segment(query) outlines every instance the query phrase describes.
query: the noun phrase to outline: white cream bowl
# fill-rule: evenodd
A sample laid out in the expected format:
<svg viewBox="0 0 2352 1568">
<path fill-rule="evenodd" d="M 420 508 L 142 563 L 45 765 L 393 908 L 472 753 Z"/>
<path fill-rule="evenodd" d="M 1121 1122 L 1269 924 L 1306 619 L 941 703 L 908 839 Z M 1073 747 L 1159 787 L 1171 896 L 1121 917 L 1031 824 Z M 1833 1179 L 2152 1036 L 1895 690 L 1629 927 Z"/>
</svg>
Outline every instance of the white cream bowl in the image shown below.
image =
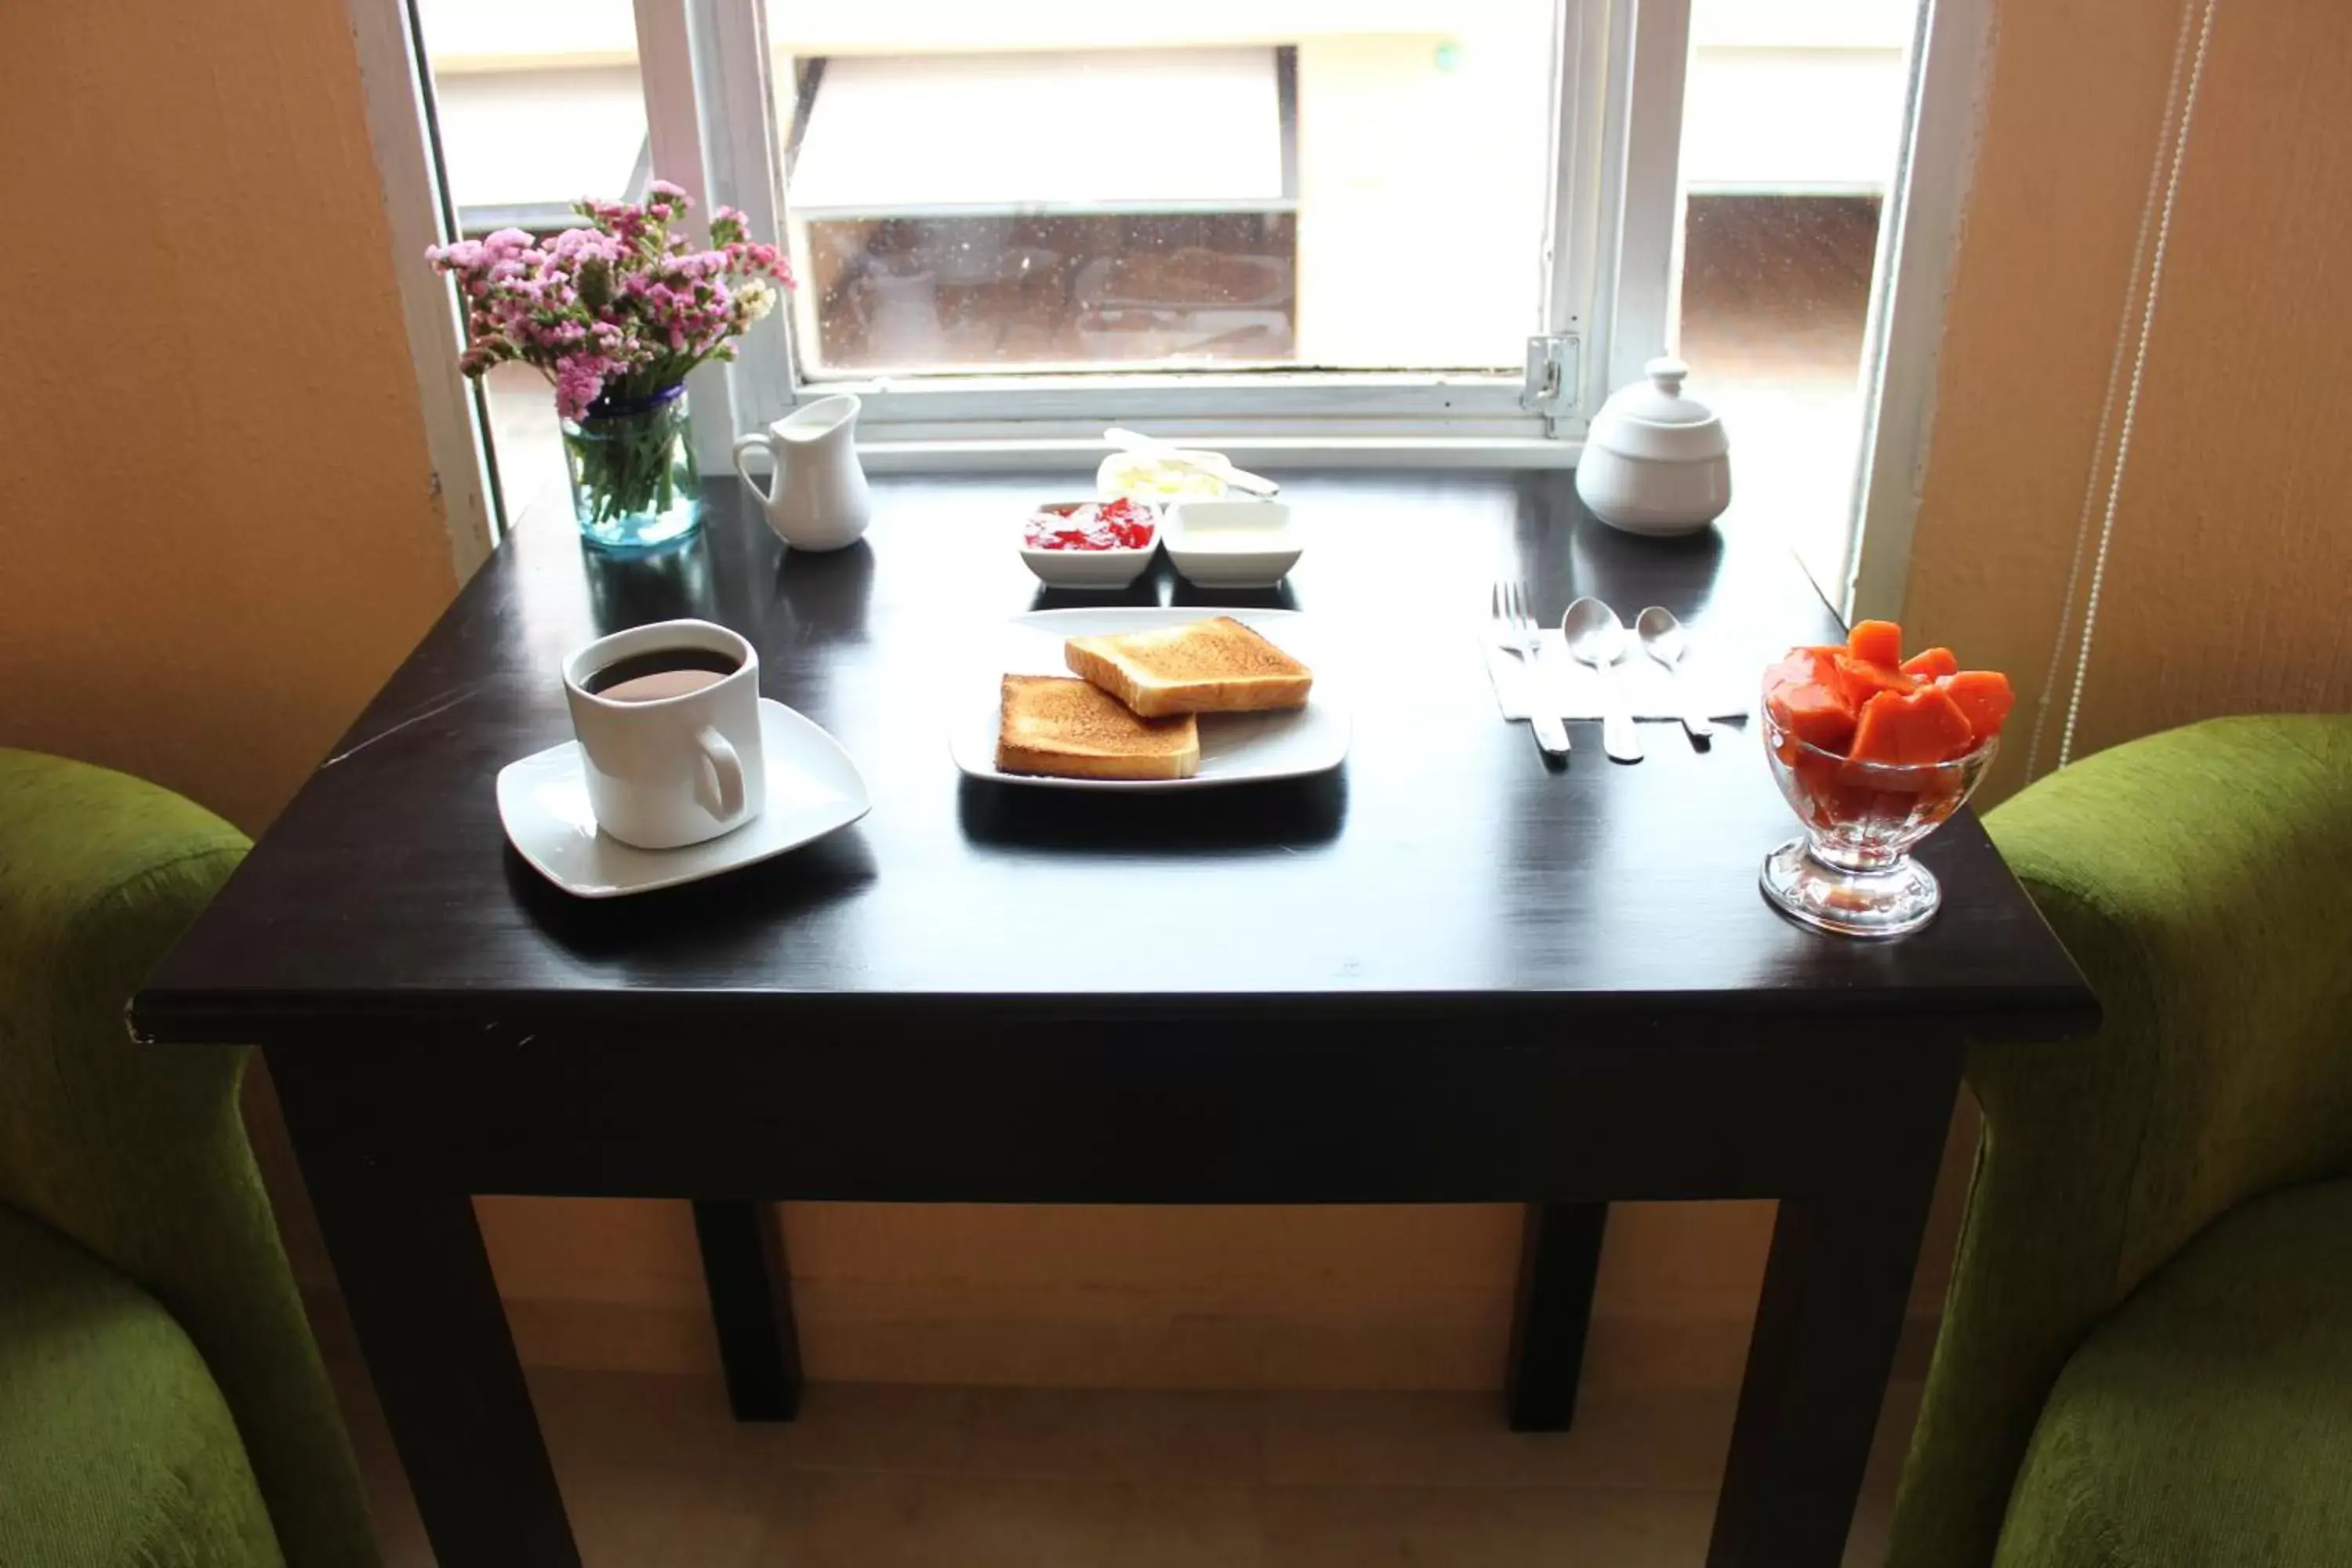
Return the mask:
<svg viewBox="0 0 2352 1568">
<path fill-rule="evenodd" d="M 1163 520 L 1160 537 L 1178 573 L 1200 588 L 1263 589 L 1276 585 L 1303 555 L 1305 542 L 1287 505 L 1275 500 L 1185 500 L 1171 507 Z"/>
</svg>

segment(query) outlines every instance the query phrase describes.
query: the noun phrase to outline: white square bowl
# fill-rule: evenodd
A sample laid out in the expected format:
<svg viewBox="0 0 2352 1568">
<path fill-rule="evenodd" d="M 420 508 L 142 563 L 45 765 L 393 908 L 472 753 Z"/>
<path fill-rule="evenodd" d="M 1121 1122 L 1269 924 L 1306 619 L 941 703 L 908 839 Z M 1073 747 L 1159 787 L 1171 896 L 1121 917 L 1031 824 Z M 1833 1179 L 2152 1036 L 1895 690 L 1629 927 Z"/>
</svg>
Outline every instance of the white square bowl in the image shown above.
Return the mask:
<svg viewBox="0 0 2352 1568">
<path fill-rule="evenodd" d="M 1140 548 L 1097 550 L 1045 550 L 1030 547 L 1025 541 L 1027 520 L 1024 521 L 1020 550 L 1023 560 L 1037 578 L 1050 587 L 1114 591 L 1129 585 L 1149 567 L 1165 532 L 1165 518 L 1160 509 L 1146 502 L 1134 502 L 1138 509 L 1147 514 L 1153 529 L 1151 542 Z M 1034 511 L 1067 511 L 1082 506 L 1103 504 L 1094 500 L 1070 500 L 1044 503 Z"/>
<path fill-rule="evenodd" d="M 1261 589 L 1275 587 L 1302 556 L 1305 542 L 1287 505 L 1278 500 L 1188 500 L 1172 506 L 1161 522 L 1160 536 L 1178 572 L 1200 588 Z"/>
</svg>

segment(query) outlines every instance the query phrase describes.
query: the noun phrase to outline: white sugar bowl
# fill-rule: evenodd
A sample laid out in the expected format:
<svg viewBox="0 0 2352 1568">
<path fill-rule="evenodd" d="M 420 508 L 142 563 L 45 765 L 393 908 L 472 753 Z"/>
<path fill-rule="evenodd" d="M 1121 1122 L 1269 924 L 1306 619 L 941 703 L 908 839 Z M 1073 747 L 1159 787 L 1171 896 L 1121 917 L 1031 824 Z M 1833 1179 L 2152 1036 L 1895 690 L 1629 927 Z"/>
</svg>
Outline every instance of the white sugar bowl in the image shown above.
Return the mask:
<svg viewBox="0 0 2352 1568">
<path fill-rule="evenodd" d="M 1706 405 L 1681 393 L 1689 367 L 1676 357 L 1654 358 L 1644 366 L 1645 379 L 1612 394 L 1591 424 L 1576 469 L 1577 493 L 1596 518 L 1622 531 L 1643 535 L 1676 535 L 1703 530 L 1726 510 L 1731 498 L 1727 440 L 1719 417 Z"/>
</svg>

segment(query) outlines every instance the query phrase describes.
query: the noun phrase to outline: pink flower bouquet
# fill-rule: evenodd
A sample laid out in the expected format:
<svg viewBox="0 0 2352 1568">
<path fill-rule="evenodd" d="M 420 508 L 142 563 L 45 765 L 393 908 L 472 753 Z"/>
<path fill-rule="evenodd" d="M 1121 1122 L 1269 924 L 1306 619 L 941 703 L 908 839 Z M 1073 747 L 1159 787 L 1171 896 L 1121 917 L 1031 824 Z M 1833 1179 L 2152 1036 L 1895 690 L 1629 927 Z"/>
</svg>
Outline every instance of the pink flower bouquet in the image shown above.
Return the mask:
<svg viewBox="0 0 2352 1568">
<path fill-rule="evenodd" d="M 699 363 L 735 357 L 734 339 L 775 307 L 778 286 L 793 286 L 790 268 L 774 246 L 748 239 L 742 213 L 723 205 L 714 210 L 709 249 L 696 250 L 670 227 L 691 205 L 679 186 L 656 180 L 644 205 L 583 202 L 577 208 L 593 226 L 569 229 L 542 243 L 516 228 L 428 249 L 427 261 L 456 280 L 466 308 L 469 342 L 459 368 L 476 378 L 500 363 L 517 360 L 538 368 L 554 386 L 583 531 L 606 543 L 652 543 L 691 528 L 695 474 L 683 440 L 682 383 Z"/>
</svg>

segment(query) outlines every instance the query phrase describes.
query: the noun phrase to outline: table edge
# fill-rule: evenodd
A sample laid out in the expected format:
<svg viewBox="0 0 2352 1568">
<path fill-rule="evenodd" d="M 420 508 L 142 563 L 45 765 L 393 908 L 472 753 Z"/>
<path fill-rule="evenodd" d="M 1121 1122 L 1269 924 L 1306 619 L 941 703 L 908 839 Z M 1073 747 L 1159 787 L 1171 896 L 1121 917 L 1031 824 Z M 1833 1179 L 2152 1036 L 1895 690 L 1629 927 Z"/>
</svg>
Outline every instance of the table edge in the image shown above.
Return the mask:
<svg viewBox="0 0 2352 1568">
<path fill-rule="evenodd" d="M 324 998 L 263 993 L 145 988 L 130 1002 L 125 1017 L 133 1040 L 151 1045 L 247 1044 L 303 1049 L 392 1039 L 415 1044 L 419 1031 L 467 1030 L 483 1043 L 513 1043 L 552 1033 L 587 1044 L 626 1045 L 686 1029 L 705 1040 L 772 1039 L 782 1014 L 794 1025 L 1003 1027 L 1112 1023 L 1428 1027 L 1454 1047 L 1570 1052 L 1632 1042 L 1704 1044 L 1702 1034 L 1736 1041 L 1812 1030 L 1844 1019 L 1917 1025 L 1941 1040 L 1956 1034 L 1971 1044 L 2066 1043 L 2097 1033 L 2103 1010 L 2091 988 L 2079 983 L 1989 988 L 1929 988 L 1889 994 L 1805 990 L 1633 993 L 1337 991 L 1093 994 L 1078 993 L 823 993 L 763 990 L 631 990 L 624 993 L 521 992 L 349 993 Z M 1465 1025 L 1565 1022 L 1612 1026 L 1552 1037 L 1465 1029 Z"/>
</svg>

